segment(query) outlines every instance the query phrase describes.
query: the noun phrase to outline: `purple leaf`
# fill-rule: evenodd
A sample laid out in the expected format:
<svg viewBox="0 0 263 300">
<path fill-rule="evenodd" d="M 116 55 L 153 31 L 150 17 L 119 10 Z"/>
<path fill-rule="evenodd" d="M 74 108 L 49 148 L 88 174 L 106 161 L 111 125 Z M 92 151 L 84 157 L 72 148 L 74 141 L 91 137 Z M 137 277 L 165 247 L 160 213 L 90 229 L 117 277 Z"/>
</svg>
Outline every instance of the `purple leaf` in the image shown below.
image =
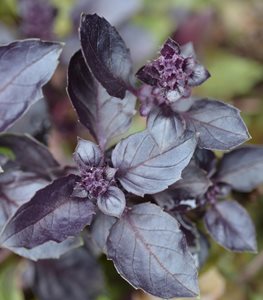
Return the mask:
<svg viewBox="0 0 263 300">
<path fill-rule="evenodd" d="M 107 192 L 99 196 L 97 200 L 97 204 L 99 208 L 104 214 L 115 217 L 120 218 L 126 206 L 126 201 L 124 193 L 118 188 L 114 186 L 110 186 L 107 191 Z"/>
<path fill-rule="evenodd" d="M 204 219 L 206 227 L 211 236 L 222 246 L 232 251 L 243 252 L 257 252 L 257 246 L 254 225 L 250 217 L 247 212 L 240 204 L 235 201 L 223 201 L 218 203 L 211 208 L 207 211 Z"/>
<path fill-rule="evenodd" d="M 199 142 L 199 147 L 207 149 L 218 150 L 229 150 L 247 141 L 250 137 L 245 124 L 240 116 L 239 110 L 232 106 L 219 101 L 206 99 L 195 101 L 195 102 L 189 111 L 185 112 L 184 116 L 187 123 L 188 129 L 200 133 Z"/>
<path fill-rule="evenodd" d="M 53 169 L 59 168 L 59 165 L 47 148 L 31 137 L 27 135 L 5 134 L 0 135 L 0 147 L 9 148 L 13 153 L 15 157 L 15 162 L 21 170 L 28 172 L 32 172 L 41 175 L 45 177 L 51 174 Z"/>
<path fill-rule="evenodd" d="M 147 120 L 147 128 L 149 132 L 154 139 L 157 144 L 161 149 L 166 148 L 170 144 L 174 144 L 178 138 L 182 135 L 185 130 L 184 120 L 180 119 L 179 115 L 178 115 L 171 111 L 166 113 L 163 110 L 156 109 L 150 113 Z"/>
<path fill-rule="evenodd" d="M 199 167 L 207 172 L 207 176 L 209 177 L 216 171 L 217 159 L 214 153 L 211 151 L 210 150 L 197 148 L 194 154 L 194 160 L 197 166 L 199 166 Z"/>
<path fill-rule="evenodd" d="M 182 172 L 182 179 L 171 185 L 168 189 L 161 192 L 153 195 L 154 198 L 158 205 L 168 210 L 178 210 L 183 211 L 196 208 L 197 204 L 195 199 L 199 197 L 204 195 L 211 184 L 212 184 L 208 178 L 206 173 L 198 167 L 191 162 Z"/>
<path fill-rule="evenodd" d="M 182 179 L 178 181 L 169 187 L 169 190 L 180 190 L 186 194 L 188 198 L 195 198 L 204 195 L 208 188 L 212 183 L 211 182 L 207 177 L 207 176 L 206 172 L 201 169 L 195 165 L 196 164 L 191 163 L 183 170 L 182 175 Z"/>
<path fill-rule="evenodd" d="M 19 208 L 14 216 L 10 220 L 5 227 L 0 238 L 1 244 L 5 247 L 19 247 L 32 248 L 42 244 L 48 241 L 62 242 L 69 237 L 76 235 L 87 225 L 91 223 L 93 215 L 95 212 L 95 207 L 91 201 L 87 199 L 76 198 L 70 197 L 77 179 L 76 175 L 70 175 L 58 179 L 43 189 L 38 191 L 30 201 Z"/>
<path fill-rule="evenodd" d="M 18 41 L 0 47 L 0 131 L 3 131 L 13 124 L 18 118 L 22 116 L 31 105 L 38 100 L 43 97 L 41 89 L 50 79 L 54 72 L 57 66 L 59 57 L 62 50 L 62 44 L 53 42 L 44 42 L 37 39 Z"/>
<path fill-rule="evenodd" d="M 30 201 L 37 191 L 45 187 L 50 183 L 46 180 L 33 173 L 28 173 L 17 170 L 8 170 L 1 174 L 0 175 L 0 228 L 2 228 L 9 218 L 13 216 L 20 206 L 29 201 Z"/>
<path fill-rule="evenodd" d="M 82 246 L 83 242 L 81 238 L 77 237 L 73 237 L 75 238 L 68 238 L 62 242 L 61 243 L 53 242 L 55 241 L 50 241 L 38 246 L 31 249 L 29 249 L 21 247 L 8 247 L 9 250 L 19 255 L 34 261 L 45 259 L 57 259 L 67 252 L 75 248 Z"/>
<path fill-rule="evenodd" d="M 39 300 L 92 300 L 97 298 L 104 291 L 104 283 L 102 271 L 95 258 L 84 248 L 78 248 L 71 251 L 63 256 L 58 260 L 41 260 L 35 264 L 35 277 L 33 287 L 34 292 Z"/>
<path fill-rule="evenodd" d="M 91 15 L 86 14 L 82 14 L 80 25 L 80 36 L 82 52 L 89 67 L 96 78 L 104 87 L 111 96 L 123 99 L 125 96 L 126 89 L 132 89 L 130 81 L 132 70 L 130 53 L 116 29 L 112 26 L 103 18 L 95 14 Z"/>
<path fill-rule="evenodd" d="M 243 192 L 250 192 L 260 184 L 263 182 L 263 148 L 259 146 L 244 146 L 224 155 L 219 166 L 218 172 L 215 176 L 217 181 L 224 182 L 230 185 L 234 189 Z"/>
<path fill-rule="evenodd" d="M 130 126 L 132 118 L 135 113 L 135 108 L 136 98 L 130 93 L 128 93 L 123 101 L 110 96 L 106 91 L 95 79 L 90 72 L 80 51 L 78 51 L 71 59 L 69 66 L 68 77 L 68 92 L 74 107 L 79 117 L 80 122 L 86 127 L 87 127 L 103 150 L 113 137 L 117 136 L 125 132 Z"/>
<path fill-rule="evenodd" d="M 97 145 L 90 141 L 79 138 L 78 139 L 78 143 L 74 153 L 73 156 L 74 159 L 79 168 L 85 170 L 86 168 L 94 166 L 94 167 L 99 165 L 102 160 L 102 153 L 100 149 Z"/>
<path fill-rule="evenodd" d="M 192 156 L 196 146 L 196 140 L 194 135 L 187 135 L 181 137 L 171 145 L 166 144 L 164 148 L 160 149 L 155 141 L 148 131 L 144 131 L 130 136 L 119 143 L 115 148 L 112 154 L 112 160 L 114 167 L 118 169 L 116 176 L 127 191 L 142 196 L 145 194 L 153 194 L 163 190 L 181 178 L 182 171 L 188 164 Z"/>
<path fill-rule="evenodd" d="M 110 230 L 113 225 L 116 221 L 116 218 L 106 215 L 102 213 L 97 213 L 95 219 L 92 223 L 91 228 L 91 236 L 92 238 L 103 253 L 107 253 L 106 246 L 106 242 L 110 232 Z"/>
<path fill-rule="evenodd" d="M 198 289 L 197 274 L 193 259 L 188 249 L 183 234 L 179 228 L 178 222 L 172 217 L 161 210 L 158 206 L 148 203 L 136 205 L 129 211 L 118 221 L 112 226 L 107 242 L 107 249 L 108 257 L 113 260 L 115 266 L 120 275 L 133 285 L 135 288 L 139 288 L 155 296 L 167 299 L 174 297 L 192 297 L 198 294 Z"/>
</svg>

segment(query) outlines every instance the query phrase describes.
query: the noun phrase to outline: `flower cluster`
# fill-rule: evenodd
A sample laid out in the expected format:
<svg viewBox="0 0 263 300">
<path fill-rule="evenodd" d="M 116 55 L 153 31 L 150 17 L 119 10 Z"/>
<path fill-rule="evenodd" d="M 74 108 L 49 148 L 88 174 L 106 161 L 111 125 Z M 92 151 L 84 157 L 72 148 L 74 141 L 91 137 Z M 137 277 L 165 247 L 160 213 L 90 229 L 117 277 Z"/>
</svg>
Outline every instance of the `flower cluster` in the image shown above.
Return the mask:
<svg viewBox="0 0 263 300">
<path fill-rule="evenodd" d="M 142 104 L 141 111 L 142 115 L 147 115 L 153 103 L 160 105 L 160 104 L 164 103 L 168 105 L 182 98 L 186 98 L 190 96 L 192 87 L 200 85 L 202 83 L 210 77 L 209 72 L 200 64 L 196 60 L 194 51 L 190 45 L 186 45 L 182 48 L 173 40 L 170 37 L 163 46 L 160 52 L 160 56 L 144 66 L 137 72 L 136 76 L 142 81 L 152 87 L 147 87 L 148 94 L 145 97 L 145 91 L 143 88 L 140 97 Z"/>
</svg>

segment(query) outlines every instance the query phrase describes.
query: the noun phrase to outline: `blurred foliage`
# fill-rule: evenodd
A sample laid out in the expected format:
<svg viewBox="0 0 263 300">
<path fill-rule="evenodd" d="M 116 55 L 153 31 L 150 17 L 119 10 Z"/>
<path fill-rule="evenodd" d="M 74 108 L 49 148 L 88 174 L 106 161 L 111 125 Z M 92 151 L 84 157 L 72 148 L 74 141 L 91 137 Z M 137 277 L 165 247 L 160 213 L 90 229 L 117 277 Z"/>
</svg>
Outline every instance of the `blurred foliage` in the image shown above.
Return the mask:
<svg viewBox="0 0 263 300">
<path fill-rule="evenodd" d="M 255 61 L 248 58 L 246 58 L 224 51 L 217 51 L 211 53 L 206 60 L 205 66 L 206 65 L 212 77 L 197 89 L 197 90 L 200 95 L 205 95 L 209 97 L 227 100 L 236 95 L 241 96 L 249 94 L 252 88 L 263 79 L 263 66 L 259 64 Z"/>
<path fill-rule="evenodd" d="M 24 297 L 22 292 L 17 283 L 16 272 L 16 262 L 10 262 L 8 261 L 1 265 L 0 274 L 0 299 L 3 300 L 24 300 Z"/>
</svg>

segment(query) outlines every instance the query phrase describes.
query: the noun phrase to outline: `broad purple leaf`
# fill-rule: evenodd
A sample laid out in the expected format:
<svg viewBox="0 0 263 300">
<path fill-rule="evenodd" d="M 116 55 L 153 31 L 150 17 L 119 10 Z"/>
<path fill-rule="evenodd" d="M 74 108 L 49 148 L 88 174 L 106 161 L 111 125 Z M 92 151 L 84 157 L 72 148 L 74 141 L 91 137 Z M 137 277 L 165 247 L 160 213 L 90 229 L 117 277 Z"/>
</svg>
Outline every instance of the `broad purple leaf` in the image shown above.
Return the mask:
<svg viewBox="0 0 263 300">
<path fill-rule="evenodd" d="M 92 300 L 96 299 L 105 290 L 102 271 L 95 258 L 84 248 L 78 248 L 80 249 L 75 249 L 64 255 L 58 260 L 41 260 L 35 264 L 35 277 L 33 286 L 33 290 L 39 300 Z"/>
<path fill-rule="evenodd" d="M 27 40 L 17 41 L 0 47 L 0 131 L 3 131 L 13 124 L 18 118 L 22 116 L 31 105 L 38 100 L 43 97 L 41 87 L 49 81 L 57 66 L 59 57 L 62 50 L 62 44 L 54 42 L 46 42 L 36 39 Z"/>
<path fill-rule="evenodd" d="M 150 113 L 147 120 L 147 128 L 149 132 L 154 139 L 157 144 L 161 149 L 166 148 L 170 144 L 174 144 L 178 138 L 182 135 L 185 130 L 185 125 L 183 119 L 180 119 L 179 115 L 171 111 L 166 113 L 160 109 L 156 109 Z"/>
<path fill-rule="evenodd" d="M 204 195 L 208 188 L 212 183 L 211 182 L 208 178 L 206 172 L 201 169 L 191 162 L 183 171 L 182 174 L 182 179 L 181 179 L 169 187 L 169 190 L 179 190 L 183 193 L 181 194 L 186 194 L 188 198 L 195 198 Z"/>
<path fill-rule="evenodd" d="M 54 241 L 49 241 L 43 244 L 38 246 L 31 249 L 29 249 L 21 247 L 8 247 L 9 250 L 19 255 L 34 261 L 45 259 L 57 259 L 67 252 L 75 248 L 82 246 L 83 242 L 81 238 L 80 237 L 76 237 L 72 238 L 70 237 L 60 243 L 58 243 Z"/>
<path fill-rule="evenodd" d="M 210 177 L 211 175 L 215 173 L 216 169 L 217 161 L 217 159 L 214 153 L 210 150 L 197 148 L 194 154 L 194 160 L 197 166 L 206 171 L 208 176 Z"/>
<path fill-rule="evenodd" d="M 93 215 L 95 212 L 95 207 L 91 200 L 71 197 L 72 192 L 77 179 L 76 175 L 71 175 L 58 179 L 43 189 L 38 191 L 30 201 L 19 208 L 15 214 L 6 225 L 1 235 L 0 240 L 1 244 L 5 247 L 19 247 L 32 248 L 42 244 L 48 241 L 62 242 L 69 237 L 76 235 L 87 225 L 91 223 Z"/>
<path fill-rule="evenodd" d="M 110 186 L 107 191 L 107 192 L 98 197 L 97 202 L 97 204 L 99 208 L 104 214 L 115 217 L 120 218 L 126 206 L 126 201 L 124 193 L 117 187 L 113 186 Z"/>
<path fill-rule="evenodd" d="M 82 124 L 87 127 L 103 150 L 113 137 L 117 136 L 125 132 L 130 126 L 132 118 L 135 113 L 135 108 L 136 98 L 132 94 L 128 92 L 122 101 L 109 95 L 106 91 L 96 80 L 92 75 L 89 70 L 82 55 L 81 51 L 78 51 L 71 59 L 69 66 L 68 77 L 68 92 L 74 107 Z"/>
<path fill-rule="evenodd" d="M 250 137 L 246 126 L 241 117 L 238 109 L 232 106 L 219 101 L 206 99 L 204 99 L 195 101 L 193 105 L 184 115 L 189 130 L 200 133 L 199 142 L 199 147 L 202 148 L 214 150 L 229 150 L 247 141 Z"/>
<path fill-rule="evenodd" d="M 106 242 L 111 228 L 116 221 L 117 219 L 114 217 L 109 216 L 102 213 L 97 213 L 95 219 L 92 223 L 91 228 L 91 237 L 95 242 L 102 252 L 106 253 L 107 252 L 106 247 Z"/>
<path fill-rule="evenodd" d="M 215 239 L 217 243 L 228 249 L 232 251 L 243 252 L 257 252 L 257 246 L 254 225 L 250 217 L 247 212 L 238 202 L 234 201 L 227 201 L 227 200 L 218 203 L 207 211 L 204 219 L 206 227 L 211 236 Z"/>
<path fill-rule="evenodd" d="M 103 18 L 95 14 L 91 15 L 86 14 L 82 14 L 80 25 L 80 36 L 82 52 L 89 67 L 96 78 L 104 87 L 111 96 L 117 97 L 123 99 L 125 95 L 126 90 L 132 88 L 130 83 L 132 70 L 130 53 L 116 29 L 112 26 Z"/>
<path fill-rule="evenodd" d="M 30 201 L 37 191 L 45 187 L 50 183 L 46 180 L 33 173 L 28 173 L 17 170 L 8 170 L 0 174 L 0 228 L 2 228 L 9 218 L 13 216 L 20 206 L 29 201 Z"/>
<path fill-rule="evenodd" d="M 90 141 L 79 138 L 78 139 L 78 143 L 74 153 L 73 156 L 74 159 L 79 168 L 85 170 L 86 168 L 94 166 L 94 167 L 99 165 L 102 160 L 102 153 L 100 149 L 97 145 Z"/>
<path fill-rule="evenodd" d="M 253 190 L 259 184 L 263 183 L 263 148 L 259 146 L 244 146 L 224 155 L 219 166 L 218 172 L 215 176 L 217 181 L 224 182 L 230 185 L 234 189 L 243 192 L 249 192 Z"/>
<path fill-rule="evenodd" d="M 167 144 L 161 150 L 149 132 L 146 130 L 142 132 L 134 134 L 123 140 L 116 146 L 112 154 L 112 161 L 115 168 L 118 169 L 116 175 L 124 188 L 128 191 L 137 195 L 143 196 L 145 194 L 153 194 L 163 190 L 181 178 L 182 171 L 188 164 L 192 156 L 196 146 L 196 141 L 195 136 L 190 134 L 179 138 L 172 144 Z"/>
<path fill-rule="evenodd" d="M 161 210 L 158 206 L 148 203 L 136 205 L 129 211 L 118 221 L 112 226 L 107 242 L 107 256 L 112 259 L 117 270 L 120 274 L 123 277 L 136 288 L 139 288 L 155 296 L 167 299 L 174 297 L 192 297 L 198 294 L 198 289 L 197 274 L 193 259 L 188 249 L 186 242 L 177 222 L 174 218 Z"/>
<path fill-rule="evenodd" d="M 203 196 L 206 192 L 210 185 L 212 184 L 208 178 L 206 173 L 194 164 L 190 163 L 182 172 L 182 179 L 173 184 L 167 189 L 159 193 L 153 195 L 154 198 L 158 205 L 167 210 L 175 210 L 183 211 L 193 209 L 197 206 L 196 200 L 199 196 Z"/>
<path fill-rule="evenodd" d="M 53 169 L 59 168 L 59 165 L 47 148 L 31 137 L 27 135 L 5 134 L 0 135 L 0 147 L 5 147 L 10 149 L 13 153 L 15 157 L 15 162 L 21 170 L 36 173 L 45 177 L 51 174 Z"/>
</svg>

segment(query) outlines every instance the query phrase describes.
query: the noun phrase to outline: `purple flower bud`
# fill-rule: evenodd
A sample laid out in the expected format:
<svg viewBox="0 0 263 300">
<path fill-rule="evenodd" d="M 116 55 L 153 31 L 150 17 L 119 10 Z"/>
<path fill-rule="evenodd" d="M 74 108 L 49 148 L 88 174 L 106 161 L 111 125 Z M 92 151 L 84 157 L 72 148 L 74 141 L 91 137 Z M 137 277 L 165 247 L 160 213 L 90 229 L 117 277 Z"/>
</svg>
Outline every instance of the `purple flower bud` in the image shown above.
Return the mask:
<svg viewBox="0 0 263 300">
<path fill-rule="evenodd" d="M 167 101 L 172 103 L 183 97 L 189 97 L 191 94 L 191 88 L 200 84 L 206 80 L 210 75 L 206 69 L 196 61 L 194 55 L 190 56 L 186 56 L 182 53 L 178 44 L 173 40 L 170 37 L 165 43 L 160 52 L 160 56 L 156 59 L 143 66 L 136 74 L 139 79 L 149 85 L 156 87 L 160 90 L 163 97 L 167 98 Z"/>
<path fill-rule="evenodd" d="M 97 198 L 105 193 L 106 193 L 109 188 L 114 182 L 113 176 L 112 178 L 108 176 L 109 172 L 108 171 L 109 167 L 105 166 L 107 167 L 91 167 L 81 171 L 80 180 L 77 184 L 74 189 L 74 195 L 78 194 L 79 195 L 85 195 L 92 198 Z"/>
</svg>

